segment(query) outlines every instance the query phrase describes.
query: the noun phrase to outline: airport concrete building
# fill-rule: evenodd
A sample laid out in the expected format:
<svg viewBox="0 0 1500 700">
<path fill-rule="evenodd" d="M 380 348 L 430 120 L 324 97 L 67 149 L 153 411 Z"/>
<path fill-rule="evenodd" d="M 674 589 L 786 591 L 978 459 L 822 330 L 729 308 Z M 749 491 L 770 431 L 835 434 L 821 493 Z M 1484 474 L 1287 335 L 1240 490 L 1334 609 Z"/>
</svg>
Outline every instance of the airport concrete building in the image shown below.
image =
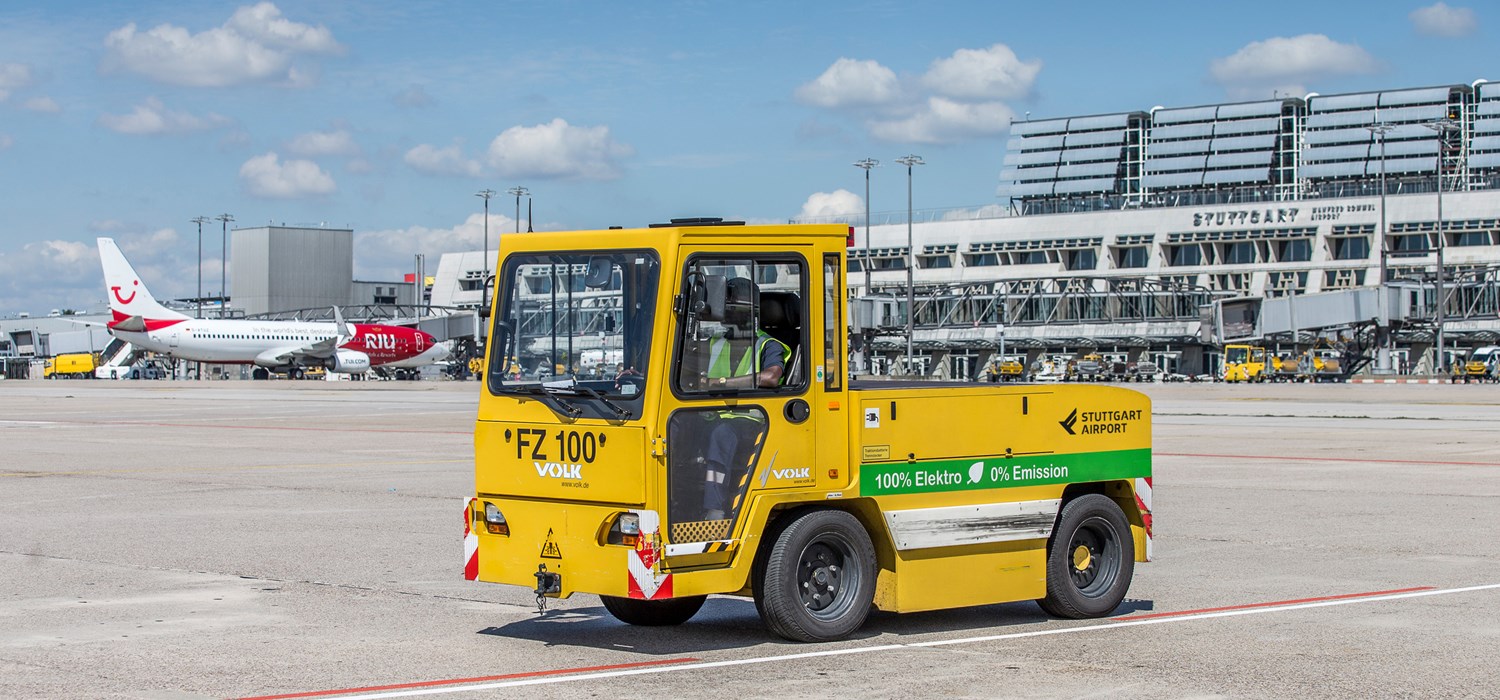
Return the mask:
<svg viewBox="0 0 1500 700">
<path fill-rule="evenodd" d="M 1215 371 L 1219 349 L 1204 334 L 1203 309 L 1216 300 L 1250 296 L 1268 298 L 1379 286 L 1384 279 L 1411 291 L 1419 316 L 1395 334 L 1397 367 L 1412 372 L 1432 370 L 1439 254 L 1443 260 L 1445 334 L 1456 351 L 1500 340 L 1500 83 L 1480 83 L 1147 110 L 1014 122 L 1004 156 L 996 154 L 1003 204 L 964 210 L 885 213 L 866 223 L 862 214 L 798 222 L 841 222 L 856 227 L 848 277 L 854 319 L 863 327 L 872 372 L 891 372 L 907 354 L 907 267 L 914 278 L 913 369 L 926 376 L 972 377 L 996 355 L 1098 352 L 1154 361 L 1171 373 L 1195 374 Z M 471 307 L 481 301 L 482 256 L 476 252 L 443 256 L 433 288 L 434 303 Z M 1368 329 L 1304 328 L 1294 333 L 1300 344 Z M 922 193 L 920 166 L 913 175 L 917 203 Z M 893 167 L 876 176 L 905 177 Z"/>
<path fill-rule="evenodd" d="M 233 307 L 243 315 L 250 316 L 336 306 L 410 306 L 416 303 L 413 284 L 408 282 L 362 281 L 353 279 L 353 231 L 349 229 L 269 225 L 234 229 L 231 233 L 231 299 Z"/>
</svg>

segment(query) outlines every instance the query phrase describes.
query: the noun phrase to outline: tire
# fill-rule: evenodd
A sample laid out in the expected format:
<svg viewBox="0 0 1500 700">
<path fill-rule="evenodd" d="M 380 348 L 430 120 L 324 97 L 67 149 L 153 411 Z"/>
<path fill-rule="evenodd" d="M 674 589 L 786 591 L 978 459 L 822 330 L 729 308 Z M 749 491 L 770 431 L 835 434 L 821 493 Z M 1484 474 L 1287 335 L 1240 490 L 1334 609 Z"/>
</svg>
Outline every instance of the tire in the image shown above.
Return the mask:
<svg viewBox="0 0 1500 700">
<path fill-rule="evenodd" d="M 1047 563 L 1047 596 L 1036 602 L 1046 612 L 1054 616 L 1075 619 L 1103 617 L 1113 612 L 1124 599 L 1132 580 L 1134 559 L 1134 541 L 1129 524 L 1119 506 L 1108 497 L 1098 494 L 1085 494 L 1070 501 L 1063 507 L 1058 525 L 1048 542 Z"/>
<path fill-rule="evenodd" d="M 832 641 L 847 637 L 864 623 L 873 601 L 877 571 L 875 550 L 868 534 L 862 524 L 850 514 L 840 510 L 813 510 L 797 516 L 777 535 L 766 557 L 763 572 L 754 583 L 757 608 L 769 631 L 789 640 L 807 642 Z"/>
<path fill-rule="evenodd" d="M 677 626 L 687 621 L 697 613 L 706 600 L 706 596 L 694 596 L 661 600 L 645 600 L 608 596 L 600 596 L 607 611 L 617 619 L 628 624 L 639 626 Z"/>
</svg>

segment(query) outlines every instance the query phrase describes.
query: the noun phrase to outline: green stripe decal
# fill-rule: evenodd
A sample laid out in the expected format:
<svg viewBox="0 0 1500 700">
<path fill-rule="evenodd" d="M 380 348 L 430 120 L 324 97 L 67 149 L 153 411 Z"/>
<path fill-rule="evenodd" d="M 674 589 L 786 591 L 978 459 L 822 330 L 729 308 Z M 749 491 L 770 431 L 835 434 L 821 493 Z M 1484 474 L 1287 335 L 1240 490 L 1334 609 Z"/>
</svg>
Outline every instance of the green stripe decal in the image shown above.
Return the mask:
<svg viewBox="0 0 1500 700">
<path fill-rule="evenodd" d="M 966 459 L 866 464 L 861 465 L 860 486 L 862 494 L 867 496 L 976 490 L 1129 479 L 1151 476 L 1151 449 L 1142 449 L 1003 458 Z"/>
</svg>

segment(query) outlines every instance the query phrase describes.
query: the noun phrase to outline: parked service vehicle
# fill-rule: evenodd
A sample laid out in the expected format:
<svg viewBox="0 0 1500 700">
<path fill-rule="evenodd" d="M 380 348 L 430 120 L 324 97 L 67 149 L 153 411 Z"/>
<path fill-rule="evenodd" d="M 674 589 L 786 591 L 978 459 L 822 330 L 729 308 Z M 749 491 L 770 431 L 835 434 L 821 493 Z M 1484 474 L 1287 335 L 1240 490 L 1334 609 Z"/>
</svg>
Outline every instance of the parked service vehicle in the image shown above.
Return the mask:
<svg viewBox="0 0 1500 700">
<path fill-rule="evenodd" d="M 1000 381 L 1009 382 L 1023 381 L 1025 378 L 1025 369 L 1024 356 L 1018 355 L 1007 355 L 998 363 L 998 377 Z"/>
<path fill-rule="evenodd" d="M 1500 379 L 1500 346 L 1483 346 L 1474 349 L 1466 360 L 1453 363 L 1452 368 L 1453 380 L 1466 383 L 1475 382 L 1494 382 Z"/>
<path fill-rule="evenodd" d="M 1127 367 L 1127 381 L 1142 382 L 1156 382 L 1162 374 L 1160 367 L 1156 362 L 1149 360 L 1141 360 L 1131 363 Z"/>
<path fill-rule="evenodd" d="M 1342 353 L 1336 349 L 1323 347 L 1310 349 L 1302 354 L 1297 363 L 1297 377 L 1299 381 L 1314 382 L 1341 382 L 1346 380 L 1342 360 Z"/>
<path fill-rule="evenodd" d="M 1264 348 L 1241 344 L 1229 344 L 1224 346 L 1223 367 L 1221 378 L 1225 382 L 1262 382 L 1266 380 L 1266 353 Z"/>
<path fill-rule="evenodd" d="M 788 640 L 821 641 L 844 638 L 861 627 L 871 607 L 903 613 L 1033 599 L 1057 617 L 1092 618 L 1114 613 L 1129 588 L 1135 563 L 1149 560 L 1151 544 L 1151 419 L 1149 398 L 1124 388 L 1092 385 L 1052 386 L 848 380 L 845 281 L 848 227 L 833 225 L 739 225 L 713 220 L 681 220 L 647 229 L 505 234 L 493 296 L 488 366 L 475 425 L 475 491 L 465 505 L 465 578 L 530 588 L 540 604 L 582 592 L 600 595 L 606 610 L 625 623 L 653 626 L 683 624 L 715 593 L 753 598 L 767 628 Z M 593 349 L 618 352 L 623 370 L 610 378 L 563 372 L 540 379 L 506 372 L 504 358 L 563 367 Z"/>
<path fill-rule="evenodd" d="M 75 379 L 94 378 L 95 371 L 99 364 L 99 357 L 97 353 L 70 353 L 58 355 L 45 361 L 43 370 L 43 377 L 48 379 L 69 378 Z"/>
<path fill-rule="evenodd" d="M 1084 381 L 1093 382 L 1106 380 L 1106 370 L 1103 358 L 1098 353 L 1090 353 L 1072 363 L 1072 372 L 1070 378 L 1075 381 Z"/>
</svg>

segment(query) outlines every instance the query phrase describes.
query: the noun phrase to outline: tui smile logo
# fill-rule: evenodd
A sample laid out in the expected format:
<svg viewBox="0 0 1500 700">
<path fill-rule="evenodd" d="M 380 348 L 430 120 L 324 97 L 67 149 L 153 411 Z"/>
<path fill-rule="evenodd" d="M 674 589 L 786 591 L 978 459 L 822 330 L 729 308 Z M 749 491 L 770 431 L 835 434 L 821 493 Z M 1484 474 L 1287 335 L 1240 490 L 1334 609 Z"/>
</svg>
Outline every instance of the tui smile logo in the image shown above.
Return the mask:
<svg viewBox="0 0 1500 700">
<path fill-rule="evenodd" d="M 1071 435 L 1075 435 L 1074 426 L 1077 422 L 1077 409 L 1075 408 L 1066 418 L 1059 422 L 1060 426 Z"/>
<path fill-rule="evenodd" d="M 113 293 L 116 300 L 123 304 L 129 305 L 136 296 L 136 291 L 132 289 L 129 297 L 127 298 L 121 295 L 122 286 L 114 286 L 110 288 Z M 134 286 L 138 286 L 140 281 L 136 280 L 131 284 Z"/>
</svg>

